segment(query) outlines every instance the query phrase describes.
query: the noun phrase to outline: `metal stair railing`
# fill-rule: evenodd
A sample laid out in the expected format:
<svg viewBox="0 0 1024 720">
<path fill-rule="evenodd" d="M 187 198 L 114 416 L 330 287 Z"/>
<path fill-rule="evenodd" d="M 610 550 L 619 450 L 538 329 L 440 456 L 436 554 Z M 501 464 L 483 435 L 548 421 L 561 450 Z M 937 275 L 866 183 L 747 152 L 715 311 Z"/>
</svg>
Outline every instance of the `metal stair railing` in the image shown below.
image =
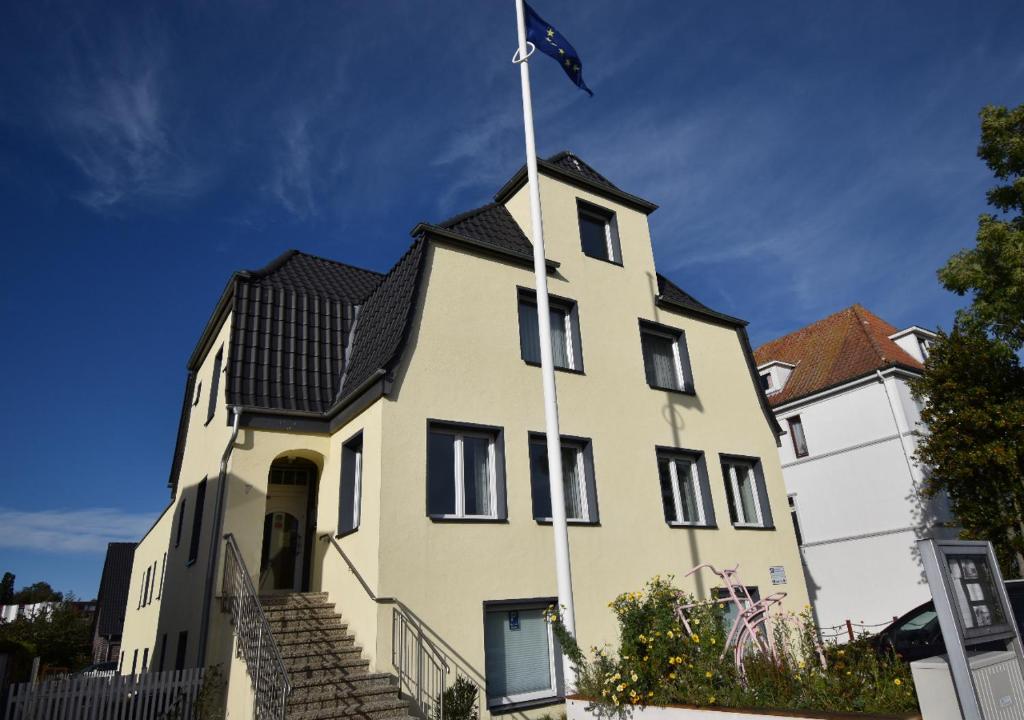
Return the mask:
<svg viewBox="0 0 1024 720">
<path fill-rule="evenodd" d="M 446 712 L 444 705 L 444 692 L 456 678 L 464 678 L 477 687 L 477 717 L 480 717 L 481 686 L 457 667 L 452 671 L 453 662 L 424 632 L 424 626 L 416 614 L 397 598 L 377 596 L 363 578 L 335 538 L 328 534 L 322 534 L 320 539 L 331 543 L 341 556 L 368 596 L 374 603 L 392 605 L 392 665 L 397 673 L 401 691 L 415 701 L 419 715 L 430 720 L 444 720 Z"/>
<path fill-rule="evenodd" d="M 266 616 L 233 534 L 229 533 L 224 536 L 227 548 L 224 559 L 224 570 L 222 591 L 224 608 L 231 612 L 231 619 L 237 639 L 237 654 L 244 660 L 254 693 L 254 720 L 284 720 L 287 700 L 291 687 L 280 651 L 274 639 Z"/>
</svg>

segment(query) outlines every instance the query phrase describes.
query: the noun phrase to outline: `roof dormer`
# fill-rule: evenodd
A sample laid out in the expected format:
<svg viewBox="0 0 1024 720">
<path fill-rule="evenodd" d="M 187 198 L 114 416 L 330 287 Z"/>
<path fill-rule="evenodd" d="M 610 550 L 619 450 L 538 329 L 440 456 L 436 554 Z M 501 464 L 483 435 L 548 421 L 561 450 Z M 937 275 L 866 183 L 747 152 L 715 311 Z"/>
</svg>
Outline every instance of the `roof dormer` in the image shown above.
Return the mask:
<svg viewBox="0 0 1024 720">
<path fill-rule="evenodd" d="M 927 360 L 931 342 L 936 337 L 936 333 L 917 326 L 911 326 L 889 336 L 899 347 L 923 364 Z"/>
<path fill-rule="evenodd" d="M 758 367 L 758 370 L 761 386 L 767 395 L 772 395 L 782 390 L 788 380 L 790 375 L 795 367 L 795 365 L 781 361 L 771 361 Z"/>
</svg>

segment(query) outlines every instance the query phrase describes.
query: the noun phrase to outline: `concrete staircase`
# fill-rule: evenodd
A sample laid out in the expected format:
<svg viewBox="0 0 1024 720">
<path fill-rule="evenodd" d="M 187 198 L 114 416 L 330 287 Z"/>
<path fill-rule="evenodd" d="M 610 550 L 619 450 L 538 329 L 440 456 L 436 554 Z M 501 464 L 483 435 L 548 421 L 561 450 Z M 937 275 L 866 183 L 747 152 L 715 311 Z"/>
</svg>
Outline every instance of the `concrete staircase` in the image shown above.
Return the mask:
<svg viewBox="0 0 1024 720">
<path fill-rule="evenodd" d="M 286 711 L 286 720 L 331 720 L 338 719 L 379 720 L 410 717 L 409 701 L 402 699 L 394 676 L 386 673 L 372 673 L 353 637 L 325 593 L 291 593 L 261 597 L 260 601 L 269 622 L 272 634 L 280 649 L 292 688 Z"/>
</svg>

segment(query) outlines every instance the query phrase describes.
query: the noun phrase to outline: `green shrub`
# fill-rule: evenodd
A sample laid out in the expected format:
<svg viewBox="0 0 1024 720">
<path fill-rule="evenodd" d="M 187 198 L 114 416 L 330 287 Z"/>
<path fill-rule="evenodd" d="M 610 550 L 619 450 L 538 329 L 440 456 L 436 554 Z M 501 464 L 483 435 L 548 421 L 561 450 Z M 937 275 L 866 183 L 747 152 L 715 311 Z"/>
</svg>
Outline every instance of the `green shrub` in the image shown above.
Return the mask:
<svg viewBox="0 0 1024 720">
<path fill-rule="evenodd" d="M 443 691 L 442 697 L 443 713 L 443 720 L 478 720 L 478 687 L 472 682 L 461 675 L 456 678 L 454 683 Z M 442 706 L 435 706 L 432 720 L 442 720 Z"/>
<path fill-rule="evenodd" d="M 666 580 L 655 577 L 639 592 L 624 593 L 609 604 L 619 623 L 618 648 L 591 648 L 588 658 L 566 631 L 553 608 L 548 618 L 577 674 L 577 691 L 597 703 L 602 712 L 624 715 L 630 706 L 677 704 L 794 710 L 888 712 L 917 711 L 917 704 L 909 668 L 892 653 L 878 654 L 863 642 L 821 646 L 817 641 L 809 608 L 798 614 L 774 614 L 771 625 L 778 658 L 758 654 L 746 657 L 743 677 L 736 671 L 731 648 L 723 656 L 728 630 L 724 602 L 708 602 L 686 612 L 693 633 L 687 634 L 676 615 L 677 604 L 696 601 Z M 827 659 L 823 668 L 819 652 Z"/>
</svg>

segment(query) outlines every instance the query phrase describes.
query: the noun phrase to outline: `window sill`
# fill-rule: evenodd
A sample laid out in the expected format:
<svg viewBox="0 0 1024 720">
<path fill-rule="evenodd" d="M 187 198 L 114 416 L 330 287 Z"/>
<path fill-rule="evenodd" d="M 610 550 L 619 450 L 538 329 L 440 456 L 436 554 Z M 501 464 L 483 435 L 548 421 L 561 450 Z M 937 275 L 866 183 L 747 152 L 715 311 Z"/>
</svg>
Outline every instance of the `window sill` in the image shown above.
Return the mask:
<svg viewBox="0 0 1024 720">
<path fill-rule="evenodd" d="M 668 522 L 667 524 L 670 528 L 677 529 L 686 529 L 709 530 L 717 530 L 718 528 L 717 524 L 702 524 L 690 523 Z"/>
<path fill-rule="evenodd" d="M 566 368 L 555 366 L 554 369 L 555 371 L 578 375 L 585 375 L 585 371 L 572 368 Z M 528 366 L 540 368 L 541 364 L 540 363 L 527 360 L 522 361 Z"/>
<path fill-rule="evenodd" d="M 597 260 L 601 262 L 621 268 L 624 267 L 623 263 L 603 257 L 591 255 L 583 251 L 584 256 L 591 259 Z"/>
<path fill-rule="evenodd" d="M 737 530 L 758 531 L 773 531 L 776 529 L 774 526 L 752 525 L 737 524 L 733 524 L 732 527 Z"/>
<path fill-rule="evenodd" d="M 442 516 L 432 516 L 428 515 L 428 518 L 435 523 L 471 524 L 475 523 L 482 524 L 508 524 L 508 520 L 504 518 L 470 517 Z"/>
<path fill-rule="evenodd" d="M 683 395 L 692 397 L 696 395 L 695 390 L 681 389 L 661 386 L 648 384 L 651 389 Z"/>
<path fill-rule="evenodd" d="M 493 715 L 499 715 L 527 709 L 546 707 L 552 705 L 564 703 L 564 698 L 560 696 L 556 695 L 543 698 L 511 703 L 494 705 L 488 704 L 487 709 Z"/>
<path fill-rule="evenodd" d="M 601 525 L 600 521 L 580 520 L 567 519 L 567 525 L 572 526 L 595 527 L 600 527 Z M 550 526 L 552 523 L 552 519 L 548 518 L 534 518 L 536 523 L 543 526 Z"/>
<path fill-rule="evenodd" d="M 334 535 L 335 539 L 341 539 L 349 536 L 358 532 L 359 528 L 358 527 L 351 530 L 344 532 L 339 532 Z"/>
</svg>

